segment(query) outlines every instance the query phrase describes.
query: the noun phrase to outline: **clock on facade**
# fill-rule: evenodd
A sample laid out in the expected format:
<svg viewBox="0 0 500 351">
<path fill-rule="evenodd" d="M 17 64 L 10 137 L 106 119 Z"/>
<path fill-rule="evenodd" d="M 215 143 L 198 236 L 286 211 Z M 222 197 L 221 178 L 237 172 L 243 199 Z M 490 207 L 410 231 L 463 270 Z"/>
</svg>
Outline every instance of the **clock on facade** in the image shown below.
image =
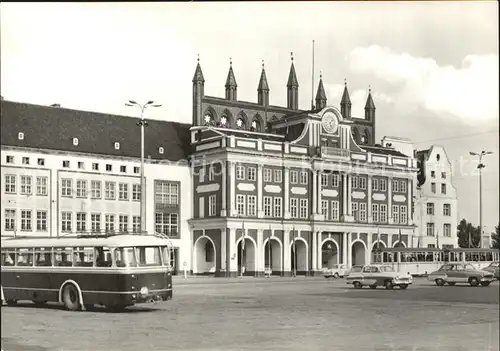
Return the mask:
<svg viewBox="0 0 500 351">
<path fill-rule="evenodd" d="M 338 120 L 336 115 L 332 112 L 326 112 L 323 116 L 321 121 L 323 128 L 327 133 L 332 134 L 336 132 L 338 128 Z"/>
</svg>

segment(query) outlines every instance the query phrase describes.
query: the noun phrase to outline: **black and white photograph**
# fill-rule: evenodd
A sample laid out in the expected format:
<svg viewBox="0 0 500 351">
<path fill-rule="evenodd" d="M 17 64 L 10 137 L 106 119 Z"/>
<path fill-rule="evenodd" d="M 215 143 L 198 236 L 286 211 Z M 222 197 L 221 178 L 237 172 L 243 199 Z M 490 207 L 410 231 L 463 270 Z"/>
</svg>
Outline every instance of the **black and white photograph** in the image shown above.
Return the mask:
<svg viewBox="0 0 500 351">
<path fill-rule="evenodd" d="M 405 351 L 500 351 L 499 64 L 498 1 L 256 1 L 202 2 L 4 2 L 0 3 L 1 351 L 233 351 L 246 350 Z"/>
</svg>

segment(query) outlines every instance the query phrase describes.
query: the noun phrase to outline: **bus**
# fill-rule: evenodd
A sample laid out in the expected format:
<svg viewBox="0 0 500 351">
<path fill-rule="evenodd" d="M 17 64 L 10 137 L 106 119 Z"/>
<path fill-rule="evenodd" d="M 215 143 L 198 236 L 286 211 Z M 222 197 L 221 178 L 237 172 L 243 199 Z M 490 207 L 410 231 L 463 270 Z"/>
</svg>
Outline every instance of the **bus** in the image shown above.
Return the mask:
<svg viewBox="0 0 500 351">
<path fill-rule="evenodd" d="M 448 248 L 444 249 L 434 248 L 410 248 L 399 247 L 395 248 L 382 248 L 377 252 L 375 249 L 373 263 L 379 263 L 390 264 L 396 270 L 418 276 L 424 276 L 439 269 L 444 263 L 463 262 L 472 264 L 475 268 L 480 269 L 484 268 L 494 262 L 498 262 L 500 254 L 498 249 L 475 248 Z"/>
<path fill-rule="evenodd" d="M 18 301 L 29 300 L 40 306 L 50 302 L 62 303 L 65 308 L 72 311 L 89 309 L 95 305 L 102 305 L 111 310 L 120 310 L 136 304 L 171 300 L 173 294 L 171 261 L 173 246 L 167 236 L 157 233 L 115 233 L 109 234 L 92 233 L 77 235 L 72 234 L 54 238 L 35 238 L 23 237 L 1 238 L 1 282 L 2 302 L 14 306 Z"/>
</svg>

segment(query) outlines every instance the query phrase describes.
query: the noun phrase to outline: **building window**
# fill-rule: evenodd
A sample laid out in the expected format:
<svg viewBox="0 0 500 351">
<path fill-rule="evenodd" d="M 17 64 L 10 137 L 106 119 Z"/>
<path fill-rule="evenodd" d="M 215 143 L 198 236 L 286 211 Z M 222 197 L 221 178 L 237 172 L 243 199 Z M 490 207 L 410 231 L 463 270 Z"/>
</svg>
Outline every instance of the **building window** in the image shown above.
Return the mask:
<svg viewBox="0 0 500 351">
<path fill-rule="evenodd" d="M 403 205 L 401 205 L 400 208 L 400 224 L 407 224 L 407 206 Z"/>
<path fill-rule="evenodd" d="M 427 236 L 434 236 L 434 223 L 427 223 L 426 226 L 427 232 Z"/>
<path fill-rule="evenodd" d="M 274 217 L 281 217 L 282 215 L 282 198 L 280 197 L 274 197 Z M 281 172 L 280 173 L 281 175 Z"/>
<path fill-rule="evenodd" d="M 126 215 L 119 215 L 119 232 L 128 232 L 128 216 Z"/>
<path fill-rule="evenodd" d="M 329 219 L 328 212 L 329 211 L 328 204 L 329 201 L 327 200 L 322 200 L 321 203 L 321 212 L 325 219 L 325 220 Z"/>
<path fill-rule="evenodd" d="M 92 213 L 94 214 L 91 214 L 91 228 L 92 232 L 100 232 L 101 230 L 101 214 L 96 213 Z"/>
<path fill-rule="evenodd" d="M 372 204 L 372 221 L 376 223 L 379 222 L 379 204 Z"/>
<path fill-rule="evenodd" d="M 435 171 L 431 171 L 431 178 L 435 178 Z"/>
<path fill-rule="evenodd" d="M 22 164 L 27 165 L 31 164 L 30 163 L 29 160 L 30 162 L 30 158 L 28 157 L 22 157 Z"/>
<path fill-rule="evenodd" d="M 99 164 L 97 163 L 92 163 L 92 170 L 97 171 L 99 170 Z"/>
<path fill-rule="evenodd" d="M 387 221 L 387 205 L 385 204 L 380 204 L 380 222 L 382 223 L 386 223 Z"/>
<path fill-rule="evenodd" d="M 21 176 L 21 189 L 20 193 L 23 194 L 28 195 L 32 194 L 32 177 L 30 176 Z"/>
<path fill-rule="evenodd" d="M 300 218 L 303 219 L 307 219 L 308 217 L 308 199 L 300 199 Z"/>
<path fill-rule="evenodd" d="M 297 184 L 298 182 L 298 172 L 296 171 L 290 171 L 290 183 L 293 184 Z"/>
<path fill-rule="evenodd" d="M 199 175 L 199 183 L 203 183 L 204 181 L 205 175 L 205 171 L 204 167 L 201 167 L 199 170 L 198 177 Z"/>
<path fill-rule="evenodd" d="M 71 197 L 72 195 L 72 180 L 70 179 L 62 179 L 61 182 L 61 196 L 66 197 Z"/>
<path fill-rule="evenodd" d="M 128 200 L 128 184 L 126 183 L 119 183 L 119 200 Z"/>
<path fill-rule="evenodd" d="M 122 173 L 126 173 L 126 166 L 125 165 L 121 165 L 120 168 L 120 172 Z"/>
<path fill-rule="evenodd" d="M 45 164 L 45 159 L 43 158 L 38 158 L 37 163 L 39 166 L 44 166 Z"/>
<path fill-rule="evenodd" d="M 308 185 L 308 171 L 301 171 L 300 174 L 300 184 L 306 185 L 307 183 Z"/>
<path fill-rule="evenodd" d="M 359 219 L 358 208 L 358 203 L 356 202 L 352 202 L 351 206 L 352 214 L 355 220 L 357 221 Z"/>
<path fill-rule="evenodd" d="M 397 205 L 393 205 L 392 208 L 392 214 L 393 224 L 399 224 L 400 217 L 399 214 L 399 206 Z"/>
<path fill-rule="evenodd" d="M 178 195 L 179 189 L 178 184 L 171 183 L 165 182 L 157 182 L 155 188 L 155 199 L 156 203 L 166 205 L 178 205 L 179 203 Z"/>
<path fill-rule="evenodd" d="M 82 232 L 86 231 L 86 213 L 80 212 L 79 211 L 76 215 L 77 224 L 76 222 L 77 227 L 76 228 L 77 232 Z"/>
<path fill-rule="evenodd" d="M 70 161 L 68 160 L 63 160 L 62 165 L 63 168 L 69 168 L 70 166 Z"/>
<path fill-rule="evenodd" d="M 106 214 L 105 217 L 105 231 L 108 232 L 114 232 L 115 230 L 115 215 L 113 214 Z"/>
<path fill-rule="evenodd" d="M 387 191 L 387 183 L 386 179 L 379 179 L 379 190 L 383 192 Z"/>
<path fill-rule="evenodd" d="M 134 174 L 139 174 L 140 172 L 140 167 L 135 166 L 134 169 Z"/>
<path fill-rule="evenodd" d="M 5 230 L 9 230 L 12 231 L 16 229 L 16 210 L 14 209 L 6 209 L 5 212 Z"/>
<path fill-rule="evenodd" d="M 216 195 L 210 195 L 208 199 L 208 206 L 209 216 L 216 216 Z"/>
<path fill-rule="evenodd" d="M 362 222 L 366 222 L 367 220 L 367 203 L 361 202 L 359 204 L 359 221 Z M 364 178 L 359 178 L 362 179 L 366 179 Z"/>
<path fill-rule="evenodd" d="M 31 231 L 32 229 L 32 211 L 30 210 L 21 210 L 21 230 L 24 231 Z"/>
<path fill-rule="evenodd" d="M 236 203 L 237 211 L 238 215 L 245 215 L 245 196 L 243 195 L 238 194 L 236 198 Z"/>
<path fill-rule="evenodd" d="M 6 163 L 7 163 L 11 164 L 14 163 L 14 156 L 7 155 L 6 158 Z"/>
<path fill-rule="evenodd" d="M 332 201 L 331 204 L 331 210 L 332 220 L 337 221 L 339 220 L 339 201 Z"/>
<path fill-rule="evenodd" d="M 133 221 L 133 232 L 136 233 L 141 232 L 141 223 L 140 216 L 134 216 L 132 217 Z"/>
<path fill-rule="evenodd" d="M 239 180 L 244 180 L 245 178 L 245 170 L 244 166 L 238 165 L 236 168 L 236 179 Z"/>
<path fill-rule="evenodd" d="M 47 231 L 47 211 L 37 211 L 37 231 Z"/>
<path fill-rule="evenodd" d="M 328 174 L 322 173 L 321 176 L 321 186 L 323 187 L 327 187 L 329 182 L 328 181 Z"/>
<path fill-rule="evenodd" d="M 364 190 L 366 190 L 366 185 L 367 179 L 364 177 L 359 177 L 359 189 Z"/>
<path fill-rule="evenodd" d="M 290 198 L 290 210 L 291 218 L 298 218 L 298 198 Z"/>
<path fill-rule="evenodd" d="M 210 166 L 209 169 L 209 181 L 214 181 L 215 179 L 215 170 L 214 166 Z"/>
<path fill-rule="evenodd" d="M 436 183 L 431 183 L 431 191 L 432 193 L 436 193 Z"/>
<path fill-rule="evenodd" d="M 282 173 L 281 169 L 275 169 L 274 172 L 274 182 L 280 183 L 281 181 L 282 183 Z"/>
<path fill-rule="evenodd" d="M 16 193 L 16 176 L 14 175 L 5 175 L 5 193 L 7 193 L 11 194 Z"/>
<path fill-rule="evenodd" d="M 101 181 L 97 181 L 93 180 L 91 182 L 91 198 L 94 199 L 101 199 Z"/>
<path fill-rule="evenodd" d="M 78 161 L 77 165 L 78 169 L 84 169 L 84 162 L 80 161 Z"/>
<path fill-rule="evenodd" d="M 155 224 L 156 232 L 165 234 L 167 235 L 176 236 L 178 232 L 178 215 L 175 213 L 155 213 Z"/>
<path fill-rule="evenodd" d="M 76 183 L 76 197 L 81 198 L 86 198 L 87 196 L 87 181 L 85 180 L 77 180 Z"/>
<path fill-rule="evenodd" d="M 449 204 L 443 204 L 443 215 L 446 216 L 451 216 L 451 205 Z"/>
<path fill-rule="evenodd" d="M 446 194 L 446 184 L 441 184 L 441 192 L 442 194 Z"/>
<path fill-rule="evenodd" d="M 257 197 L 254 195 L 248 195 L 248 200 L 247 198 L 248 204 L 247 202 L 248 208 L 248 216 L 255 216 L 257 215 L 256 210 L 256 203 Z"/>
<path fill-rule="evenodd" d="M 392 180 L 392 192 L 399 192 L 399 182 L 396 180 Z"/>
<path fill-rule="evenodd" d="M 402 180 L 400 183 L 400 192 L 406 193 L 407 189 L 407 184 L 406 180 Z"/>
<path fill-rule="evenodd" d="M 379 183 L 378 179 L 372 179 L 372 191 L 378 191 L 379 189 Z"/>
<path fill-rule="evenodd" d="M 426 207 L 427 209 L 427 215 L 434 215 L 434 203 L 427 203 Z"/>
<path fill-rule="evenodd" d="M 140 201 L 141 193 L 141 185 L 139 184 L 133 184 L 132 187 L 132 200 L 135 201 Z"/>
<path fill-rule="evenodd" d="M 264 172 L 263 174 L 264 182 L 272 182 L 272 170 L 270 169 L 265 168 L 263 171 Z"/>
<path fill-rule="evenodd" d="M 443 236 L 447 237 L 451 237 L 451 224 L 445 223 L 443 226 Z"/>
<path fill-rule="evenodd" d="M 254 167 L 248 167 L 247 172 L 248 170 L 247 180 L 250 181 L 255 181 L 256 179 L 256 168 Z"/>
<path fill-rule="evenodd" d="M 71 232 L 72 230 L 72 213 L 70 212 L 62 212 L 61 215 L 61 228 L 63 232 Z"/>
<path fill-rule="evenodd" d="M 339 185 L 339 177 L 338 173 L 334 173 L 333 175 L 332 173 L 332 187 L 337 188 Z"/>
<path fill-rule="evenodd" d="M 36 180 L 36 192 L 38 196 L 46 196 L 47 194 L 47 186 L 48 178 L 44 176 L 42 177 L 37 177 Z"/>
<path fill-rule="evenodd" d="M 110 171 L 112 171 L 112 165 L 110 164 L 106 164 L 106 171 L 112 172 Z"/>
<path fill-rule="evenodd" d="M 263 198 L 264 212 L 264 216 L 267 217 L 271 217 L 272 215 L 272 197 L 268 196 L 264 196 Z"/>
<path fill-rule="evenodd" d="M 446 179 L 446 172 L 441 172 L 441 177 L 442 179 Z"/>
<path fill-rule="evenodd" d="M 108 200 L 115 200 L 116 198 L 116 191 L 115 193 L 116 186 L 115 182 L 106 181 L 105 184 L 105 199 Z"/>
<path fill-rule="evenodd" d="M 357 189 L 358 187 L 358 177 L 354 176 L 352 176 L 351 181 L 351 188 L 353 189 Z"/>
</svg>

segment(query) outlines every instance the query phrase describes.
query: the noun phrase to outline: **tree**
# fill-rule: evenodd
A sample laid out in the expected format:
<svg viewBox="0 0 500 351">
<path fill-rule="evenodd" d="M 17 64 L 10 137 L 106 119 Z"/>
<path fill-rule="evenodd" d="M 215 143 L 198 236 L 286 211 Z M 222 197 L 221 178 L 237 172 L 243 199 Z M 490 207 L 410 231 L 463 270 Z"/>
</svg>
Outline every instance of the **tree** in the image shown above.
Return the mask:
<svg viewBox="0 0 500 351">
<path fill-rule="evenodd" d="M 491 234 L 491 247 L 495 249 L 500 249 L 500 222 L 499 225 L 495 227 L 495 232 Z"/>
<path fill-rule="evenodd" d="M 462 219 L 457 227 L 458 231 L 458 246 L 461 248 L 475 248 L 479 247 L 480 241 L 480 230 L 479 226 L 475 226 L 471 223 L 468 222 L 464 219 Z"/>
</svg>

